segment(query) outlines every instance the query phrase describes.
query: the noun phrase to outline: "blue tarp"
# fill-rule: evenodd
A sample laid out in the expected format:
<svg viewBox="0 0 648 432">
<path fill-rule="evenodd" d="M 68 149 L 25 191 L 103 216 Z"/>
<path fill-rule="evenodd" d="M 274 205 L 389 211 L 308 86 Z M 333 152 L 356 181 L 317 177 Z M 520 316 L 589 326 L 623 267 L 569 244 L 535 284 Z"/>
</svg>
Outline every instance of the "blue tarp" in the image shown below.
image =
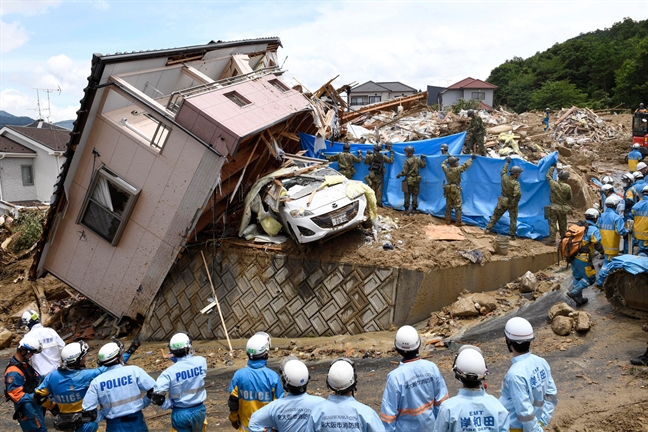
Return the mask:
<svg viewBox="0 0 648 432">
<path fill-rule="evenodd" d="M 622 269 L 632 274 L 636 274 L 648 272 L 648 258 L 634 255 L 626 254 L 614 257 L 607 266 L 608 272 L 611 272 L 615 270 Z"/>
<path fill-rule="evenodd" d="M 445 216 L 445 200 L 442 187 L 446 179 L 440 164 L 447 158 L 440 155 L 440 145 L 446 142 L 455 156 L 459 154 L 465 138 L 465 133 L 428 140 L 394 144 L 395 158 L 394 164 L 386 165 L 385 181 L 382 200 L 384 205 L 397 209 L 403 209 L 404 197 L 401 188 L 401 179 L 396 178 L 406 158 L 403 149 L 408 145 L 415 147 L 415 155 L 426 154 L 428 166 L 420 171 L 422 178 L 420 189 L 418 210 L 440 217 Z M 556 151 L 544 158 L 536 165 L 515 157 L 510 166 L 521 166 L 524 170 L 520 177 L 520 183 L 522 192 L 517 223 L 517 235 L 534 239 L 547 237 L 549 233 L 548 223 L 544 216 L 543 207 L 549 205 L 549 186 L 545 177 L 549 167 L 559 158 Z M 501 191 L 501 171 L 505 160 L 478 156 L 469 169 L 462 174 L 463 202 L 463 222 L 485 228 L 494 210 Z M 494 227 L 494 231 L 508 235 L 510 221 L 507 211 Z M 357 171 L 353 179 L 363 181 L 368 172 L 368 165 L 363 163 L 355 165 Z M 300 133 L 302 148 L 312 151 L 315 137 Z M 341 142 L 332 144 L 327 141 L 325 154 L 333 154 L 343 150 Z M 367 150 L 372 150 L 372 144 L 351 144 L 352 153 L 360 149 L 365 157 Z M 470 156 L 459 156 L 460 164 L 466 161 Z M 336 170 L 337 164 L 332 162 L 331 166 Z M 460 146 L 457 150 L 457 141 Z"/>
</svg>

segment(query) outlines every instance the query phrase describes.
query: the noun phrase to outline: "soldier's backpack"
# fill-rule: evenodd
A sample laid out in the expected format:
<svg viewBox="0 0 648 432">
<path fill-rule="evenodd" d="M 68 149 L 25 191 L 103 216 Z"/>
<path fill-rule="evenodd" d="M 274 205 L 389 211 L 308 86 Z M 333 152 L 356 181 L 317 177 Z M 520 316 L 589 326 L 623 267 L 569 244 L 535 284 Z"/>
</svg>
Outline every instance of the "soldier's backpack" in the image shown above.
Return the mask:
<svg viewBox="0 0 648 432">
<path fill-rule="evenodd" d="M 565 237 L 561 240 L 559 248 L 561 255 L 563 256 L 567 263 L 571 263 L 579 252 L 587 228 L 585 223 L 580 222 L 576 224 L 570 225 L 567 230 Z"/>
</svg>

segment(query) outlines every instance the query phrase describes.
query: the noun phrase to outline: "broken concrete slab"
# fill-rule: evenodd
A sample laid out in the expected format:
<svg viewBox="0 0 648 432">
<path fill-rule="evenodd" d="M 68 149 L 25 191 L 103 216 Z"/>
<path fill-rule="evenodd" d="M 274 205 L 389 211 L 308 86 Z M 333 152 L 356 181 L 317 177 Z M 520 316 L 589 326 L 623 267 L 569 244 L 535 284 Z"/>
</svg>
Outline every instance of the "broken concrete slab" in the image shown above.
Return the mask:
<svg viewBox="0 0 648 432">
<path fill-rule="evenodd" d="M 580 311 L 575 314 L 575 330 L 578 332 L 586 332 L 590 330 L 592 323 L 591 316 L 588 312 Z"/>
<path fill-rule="evenodd" d="M 479 312 L 476 307 L 471 297 L 467 296 L 468 297 L 462 297 L 452 304 L 449 309 L 452 316 L 457 317 L 467 317 L 478 316 Z"/>
<path fill-rule="evenodd" d="M 468 296 L 474 303 L 476 308 L 480 310 L 480 314 L 483 307 L 488 313 L 497 309 L 498 302 L 495 297 L 489 294 L 483 293 L 476 293 Z"/>
</svg>

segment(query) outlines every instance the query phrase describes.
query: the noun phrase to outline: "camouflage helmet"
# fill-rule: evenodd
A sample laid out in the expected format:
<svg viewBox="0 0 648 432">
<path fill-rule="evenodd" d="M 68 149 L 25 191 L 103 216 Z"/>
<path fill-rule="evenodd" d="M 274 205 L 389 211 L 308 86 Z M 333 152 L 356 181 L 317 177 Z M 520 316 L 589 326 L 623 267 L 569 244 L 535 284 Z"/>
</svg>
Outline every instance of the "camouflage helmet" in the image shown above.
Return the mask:
<svg viewBox="0 0 648 432">
<path fill-rule="evenodd" d="M 565 181 L 569 179 L 570 175 L 568 171 L 566 170 L 561 170 L 558 174 L 558 178 L 561 180 Z"/>
<path fill-rule="evenodd" d="M 414 154 L 414 147 L 412 146 L 406 146 L 404 149 L 405 153 L 408 154 Z"/>
<path fill-rule="evenodd" d="M 440 146 L 441 151 L 446 150 L 444 151 L 448 151 L 449 147 L 448 144 L 444 143 Z"/>
<path fill-rule="evenodd" d="M 377 152 L 381 151 L 382 149 L 382 145 L 379 143 L 375 143 L 373 146 L 374 151 Z"/>
<path fill-rule="evenodd" d="M 343 146 L 343 151 L 350 151 L 351 146 L 350 143 L 344 143 Z"/>
<path fill-rule="evenodd" d="M 459 159 L 457 158 L 458 157 L 452 156 L 448 158 L 447 161 L 450 165 L 454 165 L 454 164 L 458 163 Z"/>
<path fill-rule="evenodd" d="M 514 166 L 510 168 L 510 174 L 521 174 L 523 171 L 524 170 L 520 167 L 518 166 Z"/>
</svg>

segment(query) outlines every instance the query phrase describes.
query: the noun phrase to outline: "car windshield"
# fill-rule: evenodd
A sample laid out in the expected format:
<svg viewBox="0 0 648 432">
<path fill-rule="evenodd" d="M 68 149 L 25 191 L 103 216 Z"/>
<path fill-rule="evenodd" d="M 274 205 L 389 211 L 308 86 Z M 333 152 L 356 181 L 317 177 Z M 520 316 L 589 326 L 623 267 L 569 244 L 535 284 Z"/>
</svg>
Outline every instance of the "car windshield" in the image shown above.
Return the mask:
<svg viewBox="0 0 648 432">
<path fill-rule="evenodd" d="M 294 177 L 282 180 L 283 187 L 288 191 L 289 196 L 293 199 L 297 199 L 308 194 L 313 190 L 318 188 L 324 181 L 326 176 L 338 176 L 342 174 L 328 167 L 324 167 L 314 171 Z"/>
</svg>

